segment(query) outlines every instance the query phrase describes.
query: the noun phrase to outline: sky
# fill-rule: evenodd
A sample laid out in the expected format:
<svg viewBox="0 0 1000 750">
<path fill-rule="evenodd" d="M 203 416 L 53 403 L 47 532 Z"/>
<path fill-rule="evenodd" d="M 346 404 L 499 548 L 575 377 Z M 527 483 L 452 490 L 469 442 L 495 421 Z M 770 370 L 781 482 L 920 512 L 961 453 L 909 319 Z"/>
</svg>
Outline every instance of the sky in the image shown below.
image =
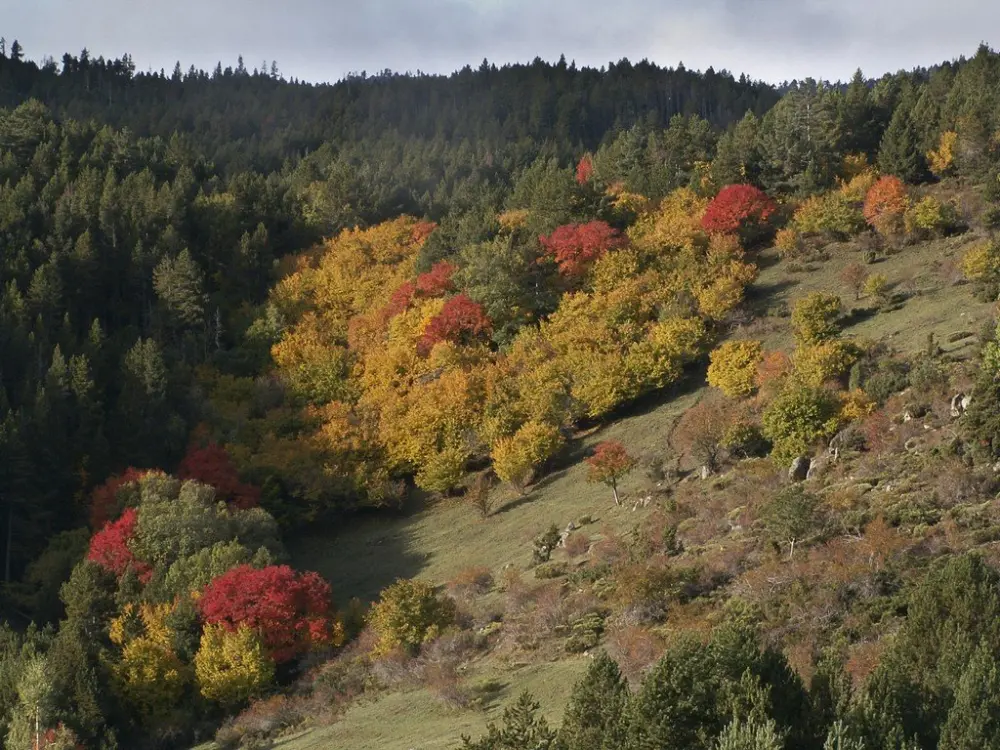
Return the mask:
<svg viewBox="0 0 1000 750">
<path fill-rule="evenodd" d="M 561 53 L 578 64 L 598 67 L 625 58 L 701 70 L 711 67 L 775 83 L 795 78 L 848 79 L 859 66 L 869 77 L 973 54 L 981 42 L 1000 47 L 1000 2 L 994 0 L 637 0 L 0 0 L 0 32 L 9 42 L 16 37 L 32 60 L 88 48 L 93 56 L 118 57 L 129 52 L 139 70 L 172 70 L 175 62 L 211 70 L 217 62 L 234 66 L 240 53 L 250 69 L 275 59 L 283 75 L 311 81 L 335 81 L 352 72 L 391 70 L 406 72 L 449 73 L 469 63 L 476 68 L 485 57 L 494 63 L 557 60 Z"/>
</svg>

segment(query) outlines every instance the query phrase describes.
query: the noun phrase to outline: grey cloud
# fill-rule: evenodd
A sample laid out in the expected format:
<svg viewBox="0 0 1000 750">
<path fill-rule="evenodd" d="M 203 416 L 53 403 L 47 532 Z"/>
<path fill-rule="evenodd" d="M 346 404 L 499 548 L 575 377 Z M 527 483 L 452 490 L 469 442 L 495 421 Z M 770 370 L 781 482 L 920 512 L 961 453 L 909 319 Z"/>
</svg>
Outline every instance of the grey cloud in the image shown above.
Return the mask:
<svg viewBox="0 0 1000 750">
<path fill-rule="evenodd" d="M 498 63 L 556 58 L 562 53 L 581 64 L 600 65 L 626 57 L 633 60 L 646 58 L 671 66 L 682 60 L 689 68 L 715 67 L 774 81 L 799 77 L 846 78 L 859 66 L 871 75 L 972 53 L 985 35 L 1000 32 L 1000 4 L 986 0 L 950 0 L 946 8 L 937 0 L 528 0 L 175 0 L 0 0 L 0 33 L 19 38 L 31 56 L 60 55 L 86 46 L 96 55 L 117 56 L 130 51 L 140 69 L 172 69 L 175 60 L 205 68 L 233 64 L 240 53 L 251 68 L 274 58 L 285 74 L 313 80 L 335 80 L 352 71 L 397 70 L 447 72 L 487 58 Z"/>
</svg>

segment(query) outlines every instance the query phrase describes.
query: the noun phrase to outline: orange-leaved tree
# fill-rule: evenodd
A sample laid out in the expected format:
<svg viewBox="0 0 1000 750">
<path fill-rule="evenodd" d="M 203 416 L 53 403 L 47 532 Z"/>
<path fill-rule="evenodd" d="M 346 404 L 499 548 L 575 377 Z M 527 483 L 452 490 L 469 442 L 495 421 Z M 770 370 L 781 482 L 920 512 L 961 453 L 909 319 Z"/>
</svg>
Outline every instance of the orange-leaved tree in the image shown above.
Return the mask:
<svg viewBox="0 0 1000 750">
<path fill-rule="evenodd" d="M 604 483 L 612 489 L 616 506 L 621 504 L 618 492 L 618 482 L 636 466 L 636 459 L 630 455 L 625 447 L 619 441 L 609 440 L 597 445 L 593 455 L 585 459 L 589 466 L 588 481 Z"/>
<path fill-rule="evenodd" d="M 863 210 L 865 220 L 881 235 L 887 237 L 902 234 L 904 229 L 904 218 L 910 203 L 904 183 L 897 177 L 890 175 L 882 176 L 871 188 L 866 195 Z"/>
</svg>

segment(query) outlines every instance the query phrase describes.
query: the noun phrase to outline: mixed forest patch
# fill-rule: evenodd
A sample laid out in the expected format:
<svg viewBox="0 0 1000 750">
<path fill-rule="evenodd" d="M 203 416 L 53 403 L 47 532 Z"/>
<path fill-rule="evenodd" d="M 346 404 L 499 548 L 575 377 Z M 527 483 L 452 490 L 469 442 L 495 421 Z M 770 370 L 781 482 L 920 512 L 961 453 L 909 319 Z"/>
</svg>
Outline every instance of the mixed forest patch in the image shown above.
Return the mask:
<svg viewBox="0 0 1000 750">
<path fill-rule="evenodd" d="M 743 78 L 622 62 L 599 71 L 567 65 L 484 66 L 448 77 L 377 75 L 318 87 L 243 68 L 136 75 L 129 61 L 70 56 L 38 66 L 15 44 L 0 57 L 0 221 L 0 489 L 7 525 L 0 707 L 7 747 L 184 747 L 212 736 L 217 747 L 311 746 L 350 737 L 377 747 L 464 743 L 467 748 L 828 748 L 990 747 L 999 733 L 990 703 L 996 677 L 1000 466 L 1000 351 L 994 310 L 1000 279 L 1000 57 L 984 46 L 970 59 L 840 86 L 805 80 L 779 90 Z M 524 686 L 547 692 L 550 727 Z M 380 703 L 400 720 L 376 721 Z"/>
</svg>

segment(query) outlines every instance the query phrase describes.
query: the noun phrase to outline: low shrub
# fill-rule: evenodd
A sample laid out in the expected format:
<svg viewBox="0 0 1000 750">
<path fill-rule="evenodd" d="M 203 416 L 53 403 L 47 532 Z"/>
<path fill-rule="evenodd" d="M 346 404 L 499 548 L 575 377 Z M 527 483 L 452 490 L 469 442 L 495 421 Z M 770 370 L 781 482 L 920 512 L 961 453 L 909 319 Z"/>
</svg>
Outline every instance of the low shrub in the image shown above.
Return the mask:
<svg viewBox="0 0 1000 750">
<path fill-rule="evenodd" d="M 488 567 L 472 567 L 464 570 L 454 577 L 448 585 L 449 592 L 454 596 L 465 598 L 482 595 L 490 591 L 494 584 L 494 578 Z"/>
<path fill-rule="evenodd" d="M 564 545 L 567 553 L 571 557 L 578 557 L 587 553 L 590 547 L 590 539 L 588 535 L 582 532 L 578 531 L 572 533 L 567 537 Z"/>
<path fill-rule="evenodd" d="M 535 569 L 535 576 L 537 579 L 544 580 L 558 578 L 566 575 L 568 571 L 568 565 L 564 562 L 549 562 L 538 565 Z"/>
</svg>

